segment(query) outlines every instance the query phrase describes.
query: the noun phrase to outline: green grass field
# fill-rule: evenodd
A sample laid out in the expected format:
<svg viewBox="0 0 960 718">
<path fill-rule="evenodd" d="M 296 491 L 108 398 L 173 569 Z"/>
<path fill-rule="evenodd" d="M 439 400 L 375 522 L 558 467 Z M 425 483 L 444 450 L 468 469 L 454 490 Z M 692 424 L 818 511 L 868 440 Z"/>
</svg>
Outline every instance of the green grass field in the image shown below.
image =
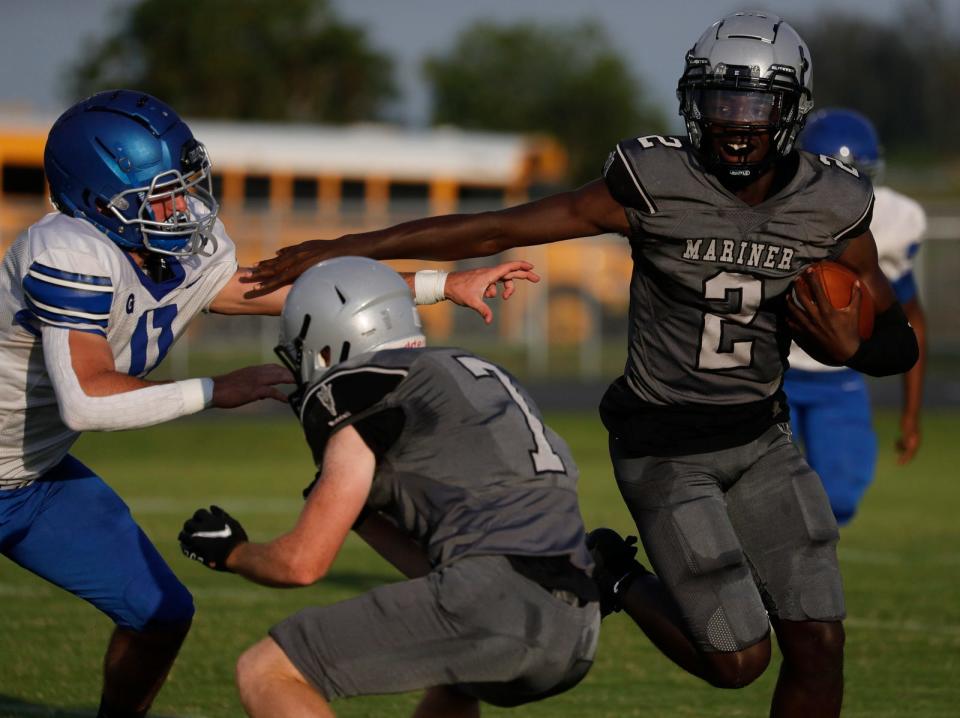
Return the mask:
<svg viewBox="0 0 960 718">
<path fill-rule="evenodd" d="M 140 522 L 194 594 L 198 609 L 193 631 L 155 707 L 155 716 L 225 717 L 242 715 L 232 680 L 234 658 L 247 646 L 261 638 L 272 623 L 307 604 L 325 604 L 345 598 L 398 576 L 352 536 L 325 582 L 309 589 L 283 591 L 254 586 L 235 576 L 210 571 L 181 557 L 174 539 L 183 520 L 198 506 L 217 502 L 242 520 L 253 539 L 267 539 L 291 525 L 300 505 L 300 490 L 313 475 L 308 453 L 293 417 L 280 416 L 194 419 L 135 433 L 87 435 L 78 443 L 74 454 L 96 468 L 127 500 Z M 894 467 L 891 454 L 895 421 L 890 413 L 879 416 L 882 451 L 877 480 L 854 524 L 844 531 L 840 548 L 848 602 L 845 716 L 957 716 L 960 698 L 960 560 L 957 509 L 960 504 L 960 414 L 931 412 L 925 418 L 925 445 L 910 468 Z M 0 640 L 0 716 L 93 716 L 98 699 L 100 663 L 110 623 L 92 608 L 3 560 L 0 564 L 0 596 L 4 615 Z M 738 692 L 713 689 L 684 674 L 656 652 L 628 619 L 619 614 L 605 622 L 595 667 L 582 684 L 563 696 L 510 712 L 529 716 L 765 716 L 776 673 L 773 667 L 755 684 Z M 603 433 L 593 412 L 549 416 L 550 423 L 569 441 L 582 471 L 582 506 L 587 523 L 628 530 L 631 524 L 611 478 Z M 356 699 L 336 704 L 341 716 L 408 715 L 416 695 Z M 484 715 L 499 716 L 508 712 L 487 708 Z"/>
</svg>

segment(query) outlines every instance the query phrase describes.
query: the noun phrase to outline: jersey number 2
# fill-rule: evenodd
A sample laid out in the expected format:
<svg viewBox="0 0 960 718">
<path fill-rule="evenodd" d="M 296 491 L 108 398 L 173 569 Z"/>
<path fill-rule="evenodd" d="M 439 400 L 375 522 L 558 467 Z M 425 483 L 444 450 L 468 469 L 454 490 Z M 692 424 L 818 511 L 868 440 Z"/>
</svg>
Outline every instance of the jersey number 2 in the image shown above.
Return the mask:
<svg viewBox="0 0 960 718">
<path fill-rule="evenodd" d="M 763 297 L 763 282 L 750 275 L 740 273 L 723 272 L 704 282 L 704 297 L 708 300 L 724 300 L 732 302 L 734 295 L 739 296 L 731 312 L 722 314 L 705 313 L 697 365 L 699 369 L 712 371 L 732 369 L 749 366 L 752 361 L 752 340 L 724 342 L 724 331 L 727 325 L 734 323 L 744 326 L 749 324 L 755 317 Z"/>
<path fill-rule="evenodd" d="M 524 398 L 518 391 L 509 378 L 499 367 L 476 357 L 457 357 L 458 361 L 478 379 L 491 376 L 499 382 L 524 416 L 525 420 L 534 440 L 535 448 L 530 453 L 536 472 L 558 472 L 565 473 L 565 468 L 560 456 L 555 452 L 546 437 L 543 424 L 531 410 Z"/>
</svg>

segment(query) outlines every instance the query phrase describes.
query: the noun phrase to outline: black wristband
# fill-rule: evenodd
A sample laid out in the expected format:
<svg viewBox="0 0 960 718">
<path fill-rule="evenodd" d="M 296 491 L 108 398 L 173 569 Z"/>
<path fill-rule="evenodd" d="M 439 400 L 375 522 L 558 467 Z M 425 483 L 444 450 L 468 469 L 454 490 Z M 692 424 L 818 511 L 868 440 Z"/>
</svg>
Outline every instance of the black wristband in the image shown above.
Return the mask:
<svg viewBox="0 0 960 718">
<path fill-rule="evenodd" d="M 868 375 L 878 377 L 908 372 L 919 358 L 919 349 L 915 334 L 906 317 L 900 304 L 895 302 L 888 310 L 876 316 L 873 333 L 869 339 L 863 340 L 855 354 L 846 362 L 846 366 Z"/>
</svg>

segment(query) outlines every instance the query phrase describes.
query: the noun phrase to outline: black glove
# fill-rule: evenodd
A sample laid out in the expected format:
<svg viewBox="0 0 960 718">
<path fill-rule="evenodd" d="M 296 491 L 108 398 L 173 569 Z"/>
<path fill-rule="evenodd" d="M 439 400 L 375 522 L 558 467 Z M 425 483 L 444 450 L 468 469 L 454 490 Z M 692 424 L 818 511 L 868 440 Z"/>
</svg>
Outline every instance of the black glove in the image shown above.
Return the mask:
<svg viewBox="0 0 960 718">
<path fill-rule="evenodd" d="M 191 518 L 186 521 L 178 537 L 182 552 L 189 558 L 200 562 L 212 569 L 223 571 L 229 570 L 226 566 L 226 559 L 236 546 L 248 540 L 246 533 L 238 521 L 217 506 L 212 506 L 208 509 L 198 509 Z"/>
</svg>

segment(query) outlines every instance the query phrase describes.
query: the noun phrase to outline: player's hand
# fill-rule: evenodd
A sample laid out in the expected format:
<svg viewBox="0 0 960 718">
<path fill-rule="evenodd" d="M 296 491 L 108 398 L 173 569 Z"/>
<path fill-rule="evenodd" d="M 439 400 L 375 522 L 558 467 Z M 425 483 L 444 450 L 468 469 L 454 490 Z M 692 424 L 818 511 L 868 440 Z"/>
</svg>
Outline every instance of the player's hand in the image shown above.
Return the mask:
<svg viewBox="0 0 960 718">
<path fill-rule="evenodd" d="M 525 280 L 534 283 L 541 281 L 539 275 L 532 271 L 534 265 L 525 261 L 510 261 L 491 267 L 452 272 L 447 276 L 444 288 L 445 298 L 459 305 L 473 309 L 478 312 L 488 325 L 493 319 L 493 313 L 484 300 L 498 296 L 498 283 L 502 285 L 502 299 L 507 300 L 515 291 L 515 280 Z"/>
<path fill-rule="evenodd" d="M 837 366 L 844 365 L 859 349 L 861 339 L 859 333 L 859 316 L 861 300 L 861 287 L 859 281 L 854 284 L 851 291 L 851 300 L 847 307 L 837 308 L 833 306 L 822 285 L 810 270 L 805 270 L 793 281 L 794 290 L 787 295 L 787 323 L 794 334 L 799 336 L 801 346 L 821 362 Z M 811 342 L 816 348 L 807 349 Z"/>
<path fill-rule="evenodd" d="M 279 249 L 275 257 L 258 262 L 249 273 L 239 278 L 241 282 L 255 285 L 244 295 L 247 300 L 268 294 L 283 286 L 293 283 L 306 269 L 331 256 L 332 245 L 326 240 L 309 240 L 304 242 Z"/>
<path fill-rule="evenodd" d="M 904 417 L 900 423 L 900 435 L 895 444 L 897 455 L 897 464 L 904 465 L 912 461 L 920 446 L 921 442 L 921 434 L 919 424 L 915 419 Z"/>
<path fill-rule="evenodd" d="M 259 400 L 269 398 L 283 402 L 287 402 L 287 396 L 276 385 L 292 384 L 296 381 L 289 370 L 277 364 L 265 364 L 242 368 L 221 376 L 214 377 L 213 406 L 220 408 L 235 408 Z"/>
<path fill-rule="evenodd" d="M 208 509 L 198 509 L 191 518 L 185 522 L 178 538 L 183 554 L 189 558 L 197 561 L 212 569 L 228 572 L 227 560 L 231 552 L 240 544 L 248 541 L 246 533 L 238 521 L 217 506 L 212 506 Z"/>
</svg>

